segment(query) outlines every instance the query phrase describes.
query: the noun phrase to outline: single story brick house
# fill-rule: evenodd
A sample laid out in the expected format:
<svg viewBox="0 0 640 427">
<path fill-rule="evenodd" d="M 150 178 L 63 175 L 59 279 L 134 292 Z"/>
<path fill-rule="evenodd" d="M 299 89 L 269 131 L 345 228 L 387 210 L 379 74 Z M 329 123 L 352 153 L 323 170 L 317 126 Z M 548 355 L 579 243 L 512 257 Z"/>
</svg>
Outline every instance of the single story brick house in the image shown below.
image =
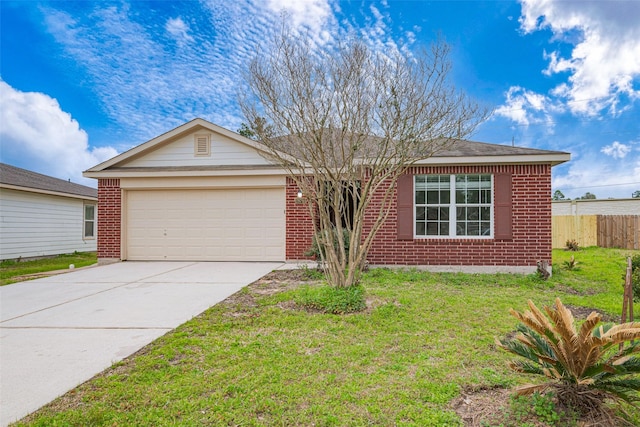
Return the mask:
<svg viewBox="0 0 640 427">
<path fill-rule="evenodd" d="M 77 252 L 96 252 L 97 189 L 5 164 L 0 162 L 0 260 L 24 258 L 32 258 Z"/>
<path fill-rule="evenodd" d="M 313 229 L 307 205 L 298 200 L 298 188 L 279 166 L 270 163 L 260 143 L 201 119 L 195 119 L 84 172 L 84 176 L 98 179 L 98 258 L 103 262 L 118 260 L 269 261 L 294 261 L 306 258 L 304 253 L 310 247 Z M 523 269 L 534 270 L 538 260 L 551 261 L 551 167 L 570 160 L 569 153 L 464 141 L 458 141 L 451 147 L 415 165 L 397 183 L 395 203 L 369 254 L 369 262 L 376 265 L 467 266 L 486 267 L 488 271 Z M 467 195 L 464 200 L 450 195 L 461 191 Z M 456 212 L 449 221 L 449 211 Z"/>
</svg>

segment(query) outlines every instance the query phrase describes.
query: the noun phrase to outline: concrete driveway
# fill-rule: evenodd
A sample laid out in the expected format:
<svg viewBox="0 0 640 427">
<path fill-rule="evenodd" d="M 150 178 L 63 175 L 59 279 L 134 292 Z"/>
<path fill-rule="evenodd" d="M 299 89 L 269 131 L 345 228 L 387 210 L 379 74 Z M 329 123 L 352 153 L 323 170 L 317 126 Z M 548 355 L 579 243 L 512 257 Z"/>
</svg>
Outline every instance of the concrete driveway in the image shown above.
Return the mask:
<svg viewBox="0 0 640 427">
<path fill-rule="evenodd" d="M 149 262 L 125 262 L 94 267 L 54 276 L 0 287 L 0 425 L 4 426 L 25 416 L 138 350 L 169 331 L 231 295 L 243 287 L 282 265 L 277 263 Z"/>
</svg>

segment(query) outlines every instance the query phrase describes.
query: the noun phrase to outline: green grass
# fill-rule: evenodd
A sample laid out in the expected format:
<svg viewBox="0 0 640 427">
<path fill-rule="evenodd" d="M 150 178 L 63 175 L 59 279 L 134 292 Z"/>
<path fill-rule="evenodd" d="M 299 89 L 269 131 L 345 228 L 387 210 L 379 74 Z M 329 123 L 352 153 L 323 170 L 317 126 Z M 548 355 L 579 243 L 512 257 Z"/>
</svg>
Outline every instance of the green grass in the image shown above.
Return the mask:
<svg viewBox="0 0 640 427">
<path fill-rule="evenodd" d="M 557 267 L 572 254 L 554 250 L 554 276 L 546 283 L 535 276 L 451 274 L 433 274 L 416 271 L 371 270 L 363 279 L 369 308 L 362 312 L 345 315 L 312 313 L 293 307 L 303 289 L 284 285 L 282 293 L 265 292 L 267 285 L 257 285 L 244 289 L 226 302 L 216 306 L 152 343 L 133 357 L 126 359 L 29 417 L 21 425 L 50 426 L 169 426 L 232 425 L 251 426 L 276 425 L 357 426 L 374 425 L 457 426 L 462 422 L 448 405 L 464 388 L 509 387 L 534 380 L 516 375 L 505 366 L 512 356 L 495 348 L 494 339 L 513 331 L 517 323 L 508 313 L 509 308 L 524 310 L 528 298 L 539 306 L 550 305 L 558 295 L 565 303 L 595 308 L 619 317 L 622 300 L 622 279 L 627 251 L 588 248 L 573 254 L 580 264 L 572 271 Z"/>
<path fill-rule="evenodd" d="M 23 280 L 22 276 L 58 270 L 68 269 L 71 263 L 77 268 L 95 264 L 97 260 L 95 252 L 76 252 L 71 254 L 66 254 L 53 257 L 27 261 L 5 260 L 0 263 L 0 286 Z"/>
</svg>

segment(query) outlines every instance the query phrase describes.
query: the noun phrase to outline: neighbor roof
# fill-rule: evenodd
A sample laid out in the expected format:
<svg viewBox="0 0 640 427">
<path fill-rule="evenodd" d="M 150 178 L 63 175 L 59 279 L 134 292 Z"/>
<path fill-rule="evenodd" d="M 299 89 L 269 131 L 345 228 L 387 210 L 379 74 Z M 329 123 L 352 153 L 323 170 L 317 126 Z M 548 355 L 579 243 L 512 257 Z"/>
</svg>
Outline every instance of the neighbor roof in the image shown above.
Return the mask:
<svg viewBox="0 0 640 427">
<path fill-rule="evenodd" d="M 52 177 L 27 170 L 6 164 L 0 162 L 0 186 L 6 188 L 31 189 L 37 192 L 55 193 L 79 196 L 86 198 L 97 199 L 97 190 L 93 188 L 68 181 Z"/>
</svg>

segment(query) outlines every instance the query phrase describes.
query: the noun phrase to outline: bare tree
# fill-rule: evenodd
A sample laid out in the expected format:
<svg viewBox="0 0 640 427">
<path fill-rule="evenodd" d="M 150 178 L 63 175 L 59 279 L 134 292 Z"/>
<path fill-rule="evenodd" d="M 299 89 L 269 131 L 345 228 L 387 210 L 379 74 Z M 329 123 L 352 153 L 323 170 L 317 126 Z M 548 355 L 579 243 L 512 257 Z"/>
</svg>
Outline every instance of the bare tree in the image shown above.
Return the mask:
<svg viewBox="0 0 640 427">
<path fill-rule="evenodd" d="M 385 54 L 374 51 L 358 40 L 350 40 L 331 48 L 314 48 L 309 37 L 291 34 L 284 29 L 271 50 L 258 53 L 250 64 L 247 75 L 249 94 L 239 101 L 249 127 L 268 150 L 271 158 L 285 169 L 298 186 L 309 206 L 309 211 L 315 224 L 319 255 L 326 266 L 327 279 L 333 286 L 348 286 L 358 283 L 374 238 L 390 212 L 398 178 L 413 164 L 450 145 L 453 141 L 467 137 L 490 113 L 456 90 L 449 81 L 450 63 L 447 58 L 449 47 L 441 41 L 417 55 L 396 51 Z"/>
</svg>

